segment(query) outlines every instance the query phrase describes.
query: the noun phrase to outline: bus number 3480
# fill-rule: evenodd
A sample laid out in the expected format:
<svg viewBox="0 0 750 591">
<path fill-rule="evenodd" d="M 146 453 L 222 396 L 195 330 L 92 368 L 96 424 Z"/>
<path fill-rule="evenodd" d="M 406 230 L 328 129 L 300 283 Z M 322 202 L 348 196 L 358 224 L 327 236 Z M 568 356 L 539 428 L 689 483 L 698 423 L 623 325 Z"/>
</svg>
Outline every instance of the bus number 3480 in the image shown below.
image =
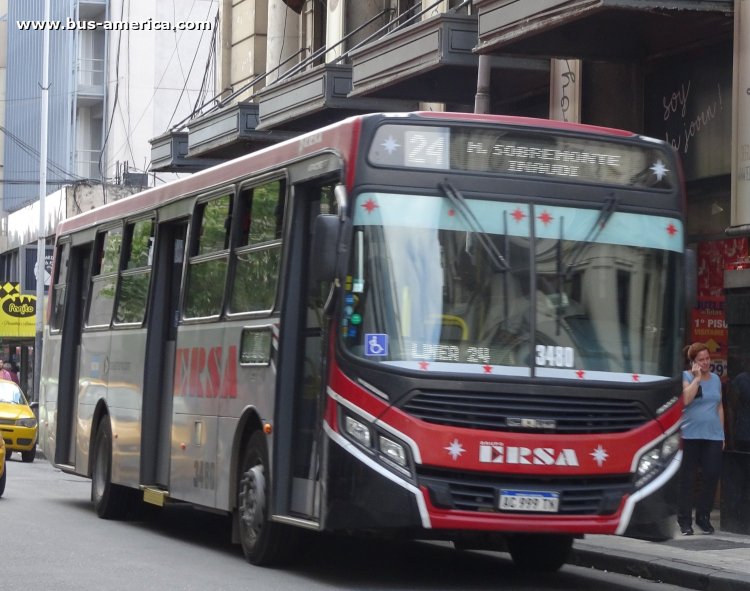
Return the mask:
<svg viewBox="0 0 750 591">
<path fill-rule="evenodd" d="M 574 367 L 574 352 L 572 347 L 567 347 L 547 345 L 536 345 L 536 366 L 561 367 L 570 368 Z"/>
</svg>

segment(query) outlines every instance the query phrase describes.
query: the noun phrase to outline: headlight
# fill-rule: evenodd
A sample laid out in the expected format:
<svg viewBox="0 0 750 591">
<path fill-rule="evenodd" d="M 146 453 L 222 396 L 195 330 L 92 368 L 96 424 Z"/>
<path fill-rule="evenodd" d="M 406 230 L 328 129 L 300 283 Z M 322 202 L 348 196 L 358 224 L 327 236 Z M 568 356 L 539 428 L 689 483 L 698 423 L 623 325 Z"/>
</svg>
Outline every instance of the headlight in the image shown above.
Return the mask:
<svg viewBox="0 0 750 591">
<path fill-rule="evenodd" d="M 635 484 L 636 488 L 640 488 L 650 481 L 665 469 L 679 449 L 680 443 L 680 437 L 679 432 L 675 432 L 655 446 L 644 453 L 639 460 L 636 472 L 636 480 Z"/>
<path fill-rule="evenodd" d="M 390 468 L 413 478 L 411 471 L 409 455 L 407 445 L 391 435 L 383 433 L 374 425 L 362 418 L 353 416 L 345 413 L 342 418 L 343 430 L 347 437 Z"/>
<path fill-rule="evenodd" d="M 346 416 L 344 423 L 346 433 L 359 443 L 368 448 L 370 447 L 371 437 L 369 428 L 363 423 L 350 416 Z"/>
<path fill-rule="evenodd" d="M 16 425 L 24 427 L 33 428 L 37 426 L 37 420 L 34 418 L 22 418 L 16 420 Z"/>
<path fill-rule="evenodd" d="M 400 444 L 384 436 L 379 436 L 379 445 L 381 453 L 387 458 L 401 467 L 406 467 L 407 463 L 407 455 L 404 447 Z"/>
</svg>

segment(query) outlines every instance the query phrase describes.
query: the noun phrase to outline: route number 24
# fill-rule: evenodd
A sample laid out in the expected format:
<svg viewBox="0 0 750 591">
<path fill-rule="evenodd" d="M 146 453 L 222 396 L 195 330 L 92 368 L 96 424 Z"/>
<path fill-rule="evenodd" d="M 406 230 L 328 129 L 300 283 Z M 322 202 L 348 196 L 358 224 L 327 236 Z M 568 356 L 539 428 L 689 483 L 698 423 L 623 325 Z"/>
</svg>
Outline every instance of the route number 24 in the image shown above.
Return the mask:
<svg viewBox="0 0 750 591">
<path fill-rule="evenodd" d="M 568 347 L 545 345 L 536 345 L 536 365 L 543 367 L 559 367 L 570 368 L 574 367 L 574 352 L 572 347 Z"/>
</svg>

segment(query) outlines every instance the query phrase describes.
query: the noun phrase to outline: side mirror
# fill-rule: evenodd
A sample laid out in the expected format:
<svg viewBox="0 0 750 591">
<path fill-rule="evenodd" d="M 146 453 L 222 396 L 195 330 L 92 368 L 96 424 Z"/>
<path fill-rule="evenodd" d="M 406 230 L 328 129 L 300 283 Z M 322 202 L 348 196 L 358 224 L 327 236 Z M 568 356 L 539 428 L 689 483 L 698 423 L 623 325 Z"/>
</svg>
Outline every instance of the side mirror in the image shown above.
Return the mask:
<svg viewBox="0 0 750 591">
<path fill-rule="evenodd" d="M 686 249 L 684 253 L 685 273 L 684 272 L 685 284 L 684 288 L 685 298 L 685 305 L 687 312 L 697 305 L 697 259 L 696 252 L 691 249 Z"/>
<path fill-rule="evenodd" d="M 315 221 L 311 247 L 311 280 L 313 284 L 323 282 L 331 282 L 336 278 L 337 264 L 337 249 L 341 225 L 341 221 L 338 215 L 326 214 L 319 214 Z"/>
</svg>

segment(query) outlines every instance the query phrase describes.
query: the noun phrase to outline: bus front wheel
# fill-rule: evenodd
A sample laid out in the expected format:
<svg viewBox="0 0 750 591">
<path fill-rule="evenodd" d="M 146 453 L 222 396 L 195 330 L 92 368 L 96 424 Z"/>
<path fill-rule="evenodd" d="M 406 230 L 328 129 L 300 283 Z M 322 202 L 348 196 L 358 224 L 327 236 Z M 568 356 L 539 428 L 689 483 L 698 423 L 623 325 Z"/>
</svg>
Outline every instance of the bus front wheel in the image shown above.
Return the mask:
<svg viewBox="0 0 750 591">
<path fill-rule="evenodd" d="M 558 570 L 568 561 L 573 543 L 573 537 L 568 535 L 546 534 L 517 534 L 510 537 L 507 542 L 508 548 L 515 565 L 524 571 L 547 572 L 553 572 Z"/>
<path fill-rule="evenodd" d="M 97 431 L 94 446 L 94 455 L 92 469 L 92 478 L 91 499 L 100 518 L 107 519 L 120 519 L 125 517 L 130 509 L 135 492 L 125 487 L 111 482 L 112 462 L 112 434 L 111 425 L 107 416 L 100 421 Z"/>
<path fill-rule="evenodd" d="M 261 566 L 272 566 L 285 562 L 291 557 L 298 534 L 296 529 L 269 520 L 269 491 L 268 480 L 269 470 L 268 453 L 264 434 L 258 431 L 250 437 L 242 461 L 238 487 L 237 512 L 239 538 L 246 560 L 253 564 Z"/>
</svg>

